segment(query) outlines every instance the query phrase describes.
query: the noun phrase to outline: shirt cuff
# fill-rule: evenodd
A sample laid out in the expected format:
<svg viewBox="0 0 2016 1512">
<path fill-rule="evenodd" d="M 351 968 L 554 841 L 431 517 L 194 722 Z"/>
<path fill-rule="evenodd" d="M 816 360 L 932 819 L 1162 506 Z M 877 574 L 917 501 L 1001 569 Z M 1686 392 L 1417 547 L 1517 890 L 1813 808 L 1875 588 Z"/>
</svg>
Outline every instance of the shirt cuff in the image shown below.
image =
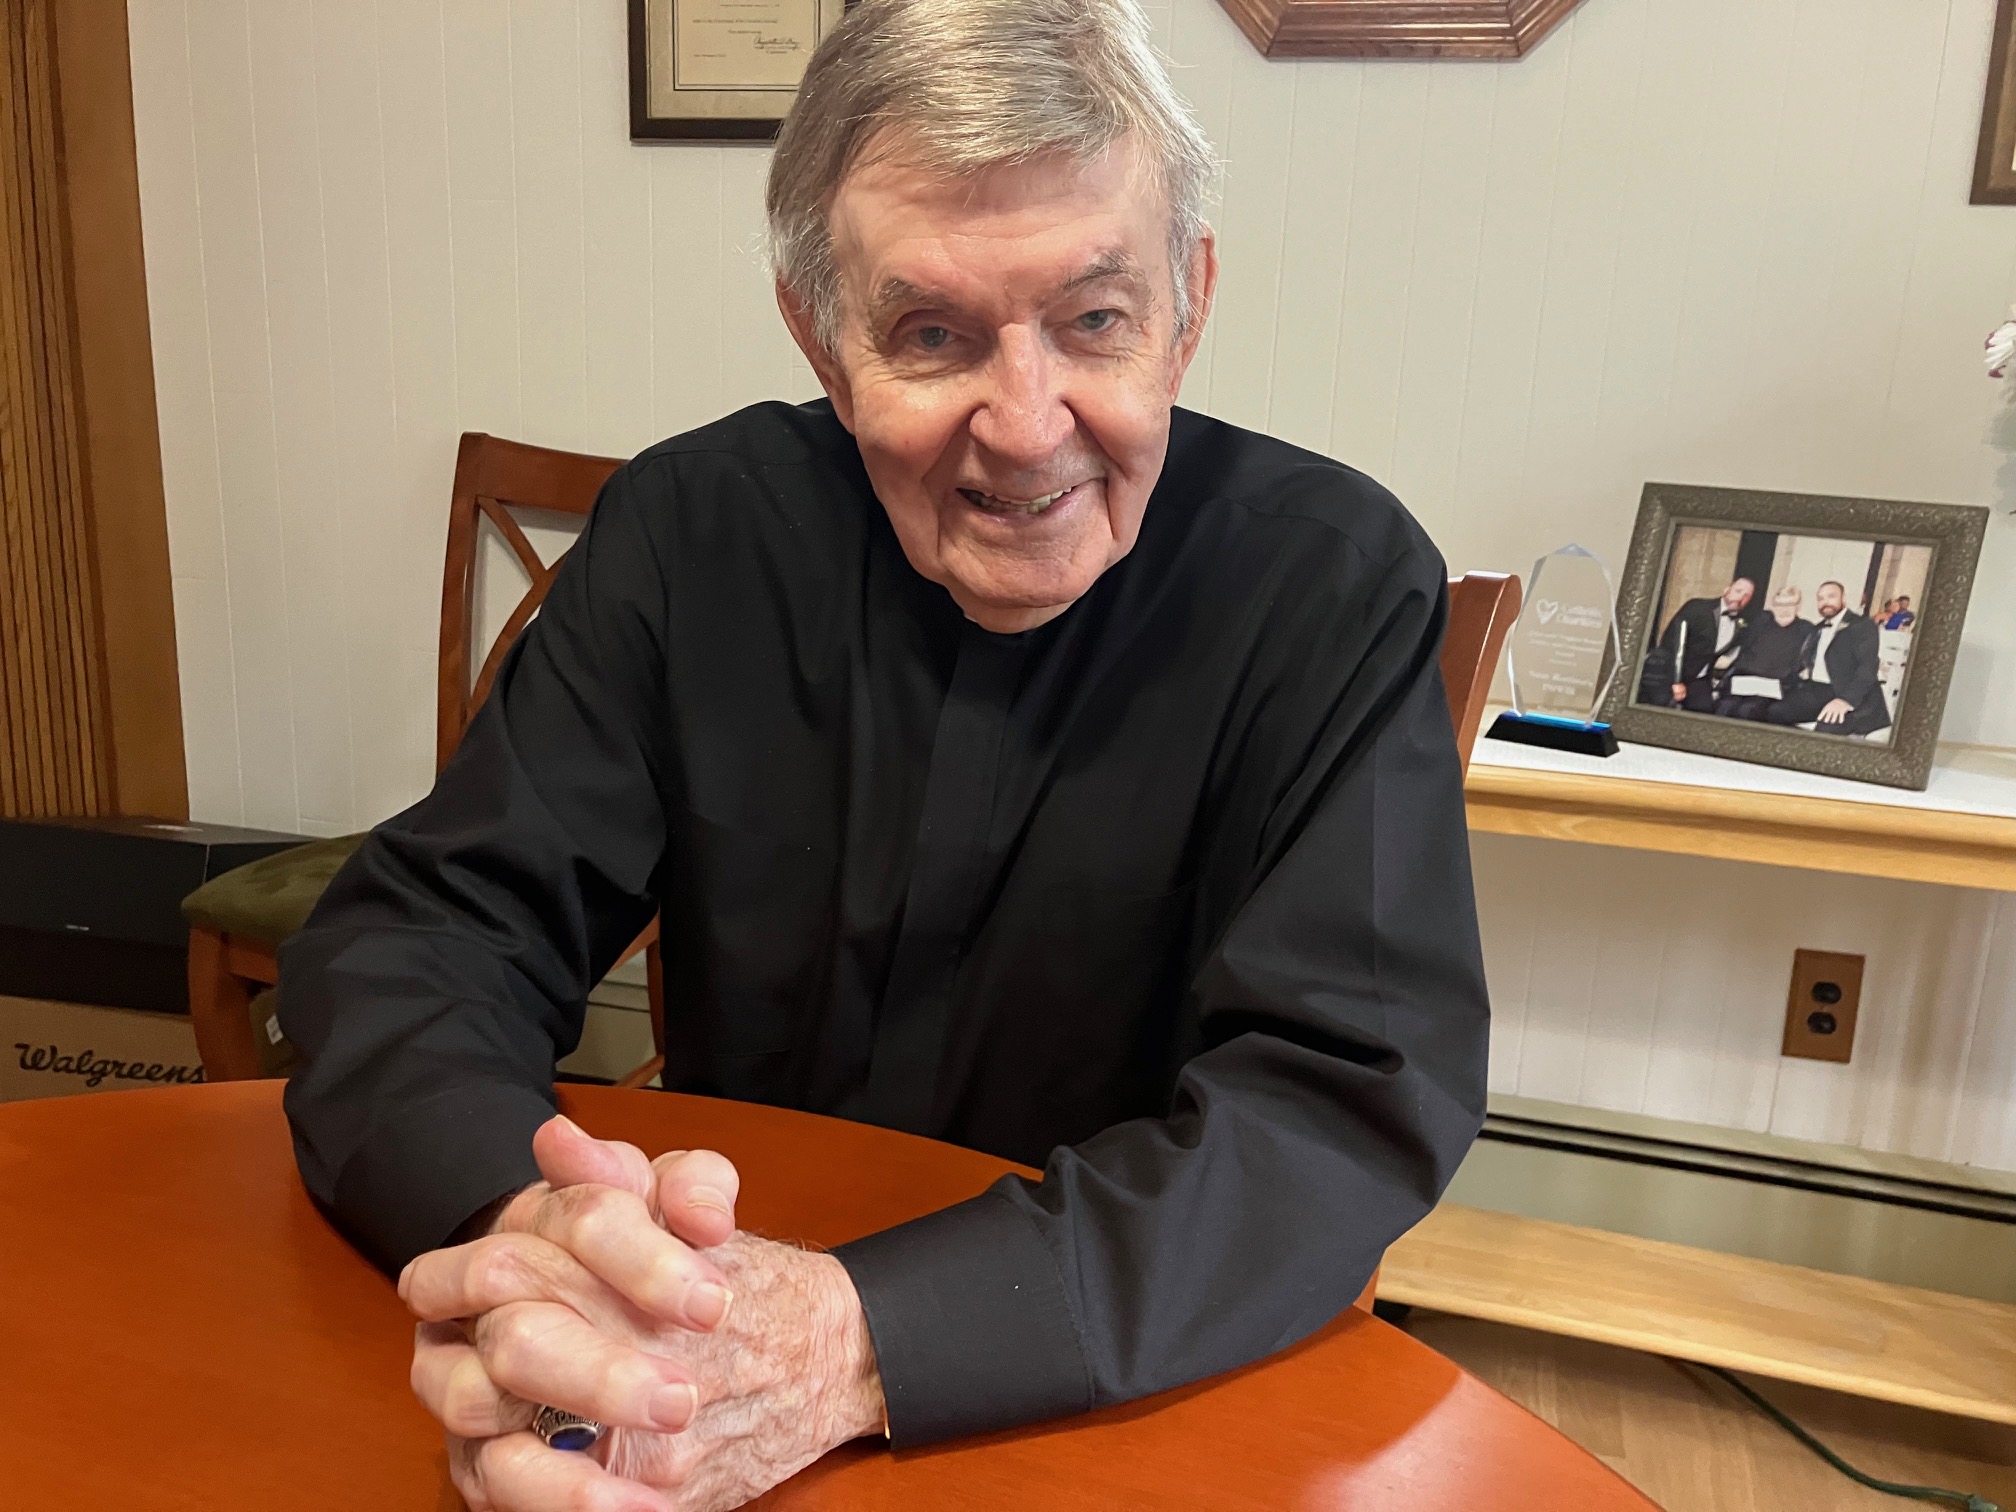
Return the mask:
<svg viewBox="0 0 2016 1512">
<path fill-rule="evenodd" d="M 1003 1184 L 969 1201 L 832 1250 L 850 1273 L 864 1308 L 885 1395 L 890 1441 L 899 1448 L 1081 1412 L 1092 1406 L 1090 1375 L 1059 1270 L 1037 1229 Z"/>
<path fill-rule="evenodd" d="M 498 1197 L 541 1179 L 531 1148 L 532 1134 L 555 1114 L 555 1106 L 531 1089 L 494 1083 L 473 1083 L 441 1093 L 379 1126 L 345 1164 L 335 1184 L 335 1221 L 372 1261 L 394 1276 L 415 1256 L 442 1245 L 467 1218 Z"/>
</svg>

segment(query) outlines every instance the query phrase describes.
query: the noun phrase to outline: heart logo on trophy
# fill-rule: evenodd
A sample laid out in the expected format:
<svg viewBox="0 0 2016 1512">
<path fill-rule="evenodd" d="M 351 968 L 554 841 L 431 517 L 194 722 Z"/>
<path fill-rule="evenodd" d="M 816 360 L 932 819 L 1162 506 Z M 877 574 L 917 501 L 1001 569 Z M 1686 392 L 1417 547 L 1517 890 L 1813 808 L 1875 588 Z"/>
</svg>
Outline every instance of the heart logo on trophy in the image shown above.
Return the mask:
<svg viewBox="0 0 2016 1512">
<path fill-rule="evenodd" d="M 1508 640 L 1507 657 L 1515 709 L 1494 721 L 1488 737 L 1600 757 L 1613 755 L 1619 747 L 1609 727 L 1595 719 L 1617 670 L 1619 638 L 1614 615 L 1614 593 L 1605 564 L 1586 549 L 1571 543 L 1536 562 L 1526 605 Z"/>
</svg>

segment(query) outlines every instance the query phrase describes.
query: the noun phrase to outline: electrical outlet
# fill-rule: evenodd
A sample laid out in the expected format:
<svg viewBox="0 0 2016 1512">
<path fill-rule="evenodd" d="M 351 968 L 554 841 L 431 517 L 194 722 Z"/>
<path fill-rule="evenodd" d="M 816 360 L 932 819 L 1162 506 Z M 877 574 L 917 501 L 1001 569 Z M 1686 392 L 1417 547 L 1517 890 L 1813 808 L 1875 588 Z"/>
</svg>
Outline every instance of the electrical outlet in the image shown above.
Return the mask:
<svg viewBox="0 0 2016 1512">
<path fill-rule="evenodd" d="M 1802 949 L 1795 952 L 1781 1055 L 1846 1064 L 1851 1060 L 1865 959 L 1862 955 Z"/>
</svg>

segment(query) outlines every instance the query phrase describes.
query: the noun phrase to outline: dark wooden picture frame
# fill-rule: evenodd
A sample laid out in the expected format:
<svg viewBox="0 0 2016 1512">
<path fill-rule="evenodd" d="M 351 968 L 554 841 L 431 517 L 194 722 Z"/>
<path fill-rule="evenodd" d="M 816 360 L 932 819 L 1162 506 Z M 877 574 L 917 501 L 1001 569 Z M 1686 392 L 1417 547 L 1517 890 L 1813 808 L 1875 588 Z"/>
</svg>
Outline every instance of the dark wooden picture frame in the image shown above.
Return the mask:
<svg viewBox="0 0 2016 1512">
<path fill-rule="evenodd" d="M 1979 204 L 2016 204 L 2016 67 L 2012 67 L 2012 33 L 2016 33 L 2016 0 L 1998 0 L 1970 203 Z"/>
<path fill-rule="evenodd" d="M 1986 508 L 1648 483 L 1644 490 L 1619 593 L 1620 664 L 1604 710 L 1619 739 L 1921 791 L 1927 784 L 1988 516 Z M 1658 621 L 1677 530 L 1687 526 L 1870 543 L 1874 547 L 1929 547 L 1931 554 L 1910 637 L 1908 663 L 1886 744 L 1850 737 L 1640 702 L 1641 677 L 1662 629 Z M 1767 592 L 1761 582 L 1751 613 L 1763 612 Z M 1855 585 L 1850 585 L 1849 607 L 1860 614 Z"/>
<path fill-rule="evenodd" d="M 653 114 L 651 22 L 654 5 L 675 13 L 683 0 L 628 0 L 631 137 L 635 141 L 674 140 L 721 142 L 773 142 L 796 93 L 788 89 L 770 88 L 747 92 L 759 98 L 761 107 L 746 113 Z M 822 38 L 851 0 L 816 0 Z"/>
<path fill-rule="evenodd" d="M 1514 59 L 1525 56 L 1565 19 L 1582 0 L 1219 0 L 1222 6 L 1262 55 L 1272 58 L 1329 57 Z"/>
</svg>

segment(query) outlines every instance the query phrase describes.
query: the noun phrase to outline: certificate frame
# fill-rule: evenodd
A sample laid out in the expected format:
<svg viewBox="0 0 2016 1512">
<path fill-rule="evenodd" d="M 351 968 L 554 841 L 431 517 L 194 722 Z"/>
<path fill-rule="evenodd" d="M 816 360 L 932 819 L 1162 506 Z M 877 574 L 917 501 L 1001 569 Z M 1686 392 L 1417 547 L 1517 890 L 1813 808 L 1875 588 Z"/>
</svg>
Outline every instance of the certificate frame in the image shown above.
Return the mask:
<svg viewBox="0 0 2016 1512">
<path fill-rule="evenodd" d="M 637 141 L 675 140 L 773 142 L 796 94 L 795 85 L 773 76 L 745 87 L 717 79 L 689 85 L 679 81 L 678 40 L 689 23 L 730 25 L 737 10 L 753 12 L 758 23 L 771 11 L 787 19 L 786 39 L 800 44 L 794 51 L 800 75 L 814 48 L 838 24 L 849 0 L 628 0 L 629 28 L 631 137 Z M 809 38 L 795 35 L 809 20 L 817 33 Z"/>
</svg>

